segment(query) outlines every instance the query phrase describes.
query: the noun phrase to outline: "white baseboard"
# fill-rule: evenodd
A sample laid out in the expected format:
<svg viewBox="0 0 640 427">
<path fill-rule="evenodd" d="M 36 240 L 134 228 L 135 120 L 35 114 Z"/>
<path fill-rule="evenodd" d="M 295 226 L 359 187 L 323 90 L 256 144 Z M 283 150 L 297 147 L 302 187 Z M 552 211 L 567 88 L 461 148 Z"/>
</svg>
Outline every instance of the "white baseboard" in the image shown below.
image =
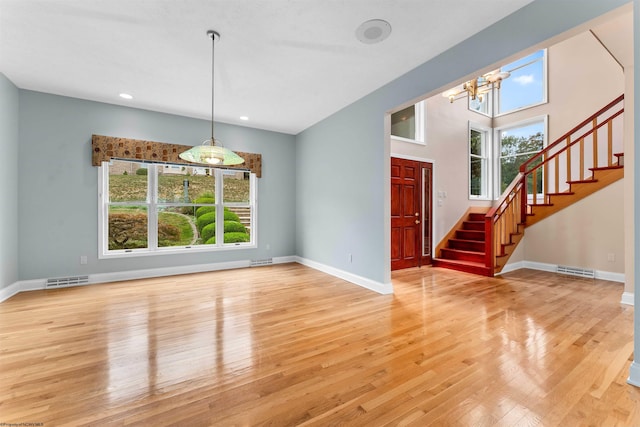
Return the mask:
<svg viewBox="0 0 640 427">
<path fill-rule="evenodd" d="M 523 261 L 518 261 L 520 262 L 515 262 L 506 264 L 498 275 L 518 270 L 524 268 Z"/>
<path fill-rule="evenodd" d="M 528 261 L 519 261 L 512 263 L 507 263 L 498 275 L 524 268 L 550 272 L 557 272 L 557 265 L 552 264 Z M 625 275 L 622 273 L 618 273 L 595 270 L 595 279 L 605 280 L 614 282 L 625 283 Z M 634 306 L 634 293 L 624 292 L 622 295 L 620 303 Z"/>
<path fill-rule="evenodd" d="M 634 306 L 634 293 L 626 292 L 625 291 L 622 295 L 620 303 L 622 304 Z"/>
<path fill-rule="evenodd" d="M 243 261 L 224 262 L 220 263 L 200 264 L 183 266 L 136 270 L 124 271 L 120 272 L 102 273 L 93 274 L 89 275 L 89 284 L 113 282 L 157 277 L 206 272 L 240 268 L 245 268 L 250 266 L 250 260 L 241 260 Z"/>
<path fill-rule="evenodd" d="M 355 284 L 365 288 L 376 292 L 380 294 L 393 294 L 393 287 L 391 283 L 383 283 L 374 281 L 361 276 L 357 275 L 307 259 L 300 257 L 295 257 L 297 262 L 301 264 L 315 269 Z"/>
<path fill-rule="evenodd" d="M 239 261 L 182 266 L 150 269 L 135 270 L 106 273 L 89 274 L 88 285 L 95 284 L 148 278 L 214 271 L 250 267 L 251 260 L 242 260 Z M 18 281 L 0 290 L 0 303 L 21 292 L 45 289 L 46 279 L 33 279 L 35 280 Z M 296 262 L 296 256 L 272 257 L 272 264 L 278 264 Z"/>
<path fill-rule="evenodd" d="M 558 266 L 554 264 L 544 263 L 529 261 L 520 261 L 512 263 L 508 263 L 499 274 L 505 273 L 523 268 L 527 268 L 541 271 L 556 272 Z M 624 273 L 619 273 L 596 270 L 595 273 L 595 278 L 597 279 L 623 283 L 625 283 L 625 277 Z"/>
</svg>

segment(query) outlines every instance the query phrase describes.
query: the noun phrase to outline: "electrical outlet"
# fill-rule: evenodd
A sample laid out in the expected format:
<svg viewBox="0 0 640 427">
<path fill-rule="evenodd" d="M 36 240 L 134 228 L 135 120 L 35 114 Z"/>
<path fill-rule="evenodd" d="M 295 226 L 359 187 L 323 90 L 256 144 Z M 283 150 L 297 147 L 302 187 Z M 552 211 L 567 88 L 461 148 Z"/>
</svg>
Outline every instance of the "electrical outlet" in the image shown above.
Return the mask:
<svg viewBox="0 0 640 427">
<path fill-rule="evenodd" d="M 608 262 L 615 262 L 615 254 L 613 253 L 608 253 L 608 254 L 607 258 Z"/>
<path fill-rule="evenodd" d="M 87 256 L 85 255 L 81 256 L 80 257 L 80 264 L 82 265 L 86 265 L 87 263 Z"/>
<path fill-rule="evenodd" d="M 352 254 L 349 253 L 348 256 L 348 262 L 351 263 L 352 263 L 353 259 Z"/>
</svg>

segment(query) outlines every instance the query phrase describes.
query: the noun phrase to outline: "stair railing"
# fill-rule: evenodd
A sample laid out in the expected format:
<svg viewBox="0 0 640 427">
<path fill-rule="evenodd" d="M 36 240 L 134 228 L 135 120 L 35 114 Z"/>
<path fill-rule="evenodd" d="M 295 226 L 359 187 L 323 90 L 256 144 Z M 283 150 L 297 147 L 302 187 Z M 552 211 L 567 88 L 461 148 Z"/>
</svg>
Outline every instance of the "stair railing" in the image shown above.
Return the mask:
<svg viewBox="0 0 640 427">
<path fill-rule="evenodd" d="M 524 174 L 524 179 L 528 184 L 521 189 L 524 193 L 521 198 L 522 208 L 522 223 L 526 220 L 527 205 L 543 205 L 548 203 L 548 195 L 569 191 L 571 182 L 578 182 L 591 179 L 592 169 L 596 168 L 613 166 L 615 157 L 614 145 L 619 152 L 623 152 L 622 141 L 622 115 L 624 111 L 624 94 L 620 96 L 549 145 L 520 166 L 520 172 Z"/>
<path fill-rule="evenodd" d="M 594 168 L 613 166 L 617 164 L 616 151 L 622 152 L 622 117 L 624 110 L 624 95 L 621 95 L 525 162 L 520 168 L 520 172 L 503 193 L 499 199 L 485 216 L 485 265 L 495 271 L 502 266 L 498 266 L 498 258 L 504 256 L 504 247 L 513 243 L 512 235 L 519 232 L 519 227 L 524 227 L 526 216 L 532 205 L 543 205 L 548 203 L 548 195 L 569 191 L 571 182 L 578 182 L 590 179 L 587 173 L 591 173 Z"/>
<path fill-rule="evenodd" d="M 496 258 L 502 256 L 504 245 L 511 244 L 511 236 L 519 232 L 518 228 L 521 223 L 522 213 L 520 200 L 523 194 L 522 189 L 524 185 L 524 175 L 519 173 L 492 208 L 487 213 L 485 217 L 485 240 L 488 244 L 485 248 L 485 266 L 495 269 L 497 265 Z"/>
</svg>

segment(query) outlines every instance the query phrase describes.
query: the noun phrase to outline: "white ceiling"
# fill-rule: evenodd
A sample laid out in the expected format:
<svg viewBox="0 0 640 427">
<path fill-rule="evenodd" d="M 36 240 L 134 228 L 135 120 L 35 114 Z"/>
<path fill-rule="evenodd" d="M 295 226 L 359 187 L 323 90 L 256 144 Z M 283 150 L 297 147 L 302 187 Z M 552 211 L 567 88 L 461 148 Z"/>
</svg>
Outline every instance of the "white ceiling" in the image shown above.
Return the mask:
<svg viewBox="0 0 640 427">
<path fill-rule="evenodd" d="M 20 88 L 206 119 L 211 116 L 211 42 L 205 32 L 211 28 L 221 33 L 221 41 L 216 44 L 216 70 L 215 119 L 219 121 L 296 134 L 527 4 L 531 0 L 0 0 L 0 71 Z M 380 44 L 363 44 L 356 39 L 355 30 L 364 20 L 385 19 L 392 25 L 392 34 Z M 128 102 L 117 96 L 122 92 L 130 93 L 135 98 Z M 250 116 L 248 123 L 238 120 L 241 115 Z"/>
</svg>

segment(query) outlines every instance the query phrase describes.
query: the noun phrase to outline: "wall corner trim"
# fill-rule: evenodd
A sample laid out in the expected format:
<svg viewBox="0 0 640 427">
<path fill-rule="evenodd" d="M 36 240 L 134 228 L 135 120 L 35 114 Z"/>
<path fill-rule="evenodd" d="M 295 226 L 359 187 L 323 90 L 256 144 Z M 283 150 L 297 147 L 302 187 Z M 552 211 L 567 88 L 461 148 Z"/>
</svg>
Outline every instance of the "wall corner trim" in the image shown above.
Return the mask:
<svg viewBox="0 0 640 427">
<path fill-rule="evenodd" d="M 634 360 L 630 366 L 629 371 L 629 376 L 627 380 L 627 383 L 634 386 L 639 387 L 640 387 L 640 364 L 636 361 Z"/>
<path fill-rule="evenodd" d="M 628 292 L 624 292 L 622 295 L 620 303 L 623 304 L 627 305 L 634 306 L 634 293 Z"/>
<path fill-rule="evenodd" d="M 307 266 L 333 276 L 347 281 L 383 295 L 393 294 L 393 287 L 392 283 L 383 283 L 374 281 L 370 279 L 329 266 L 307 259 L 300 257 L 295 257 L 297 263 Z"/>
</svg>

